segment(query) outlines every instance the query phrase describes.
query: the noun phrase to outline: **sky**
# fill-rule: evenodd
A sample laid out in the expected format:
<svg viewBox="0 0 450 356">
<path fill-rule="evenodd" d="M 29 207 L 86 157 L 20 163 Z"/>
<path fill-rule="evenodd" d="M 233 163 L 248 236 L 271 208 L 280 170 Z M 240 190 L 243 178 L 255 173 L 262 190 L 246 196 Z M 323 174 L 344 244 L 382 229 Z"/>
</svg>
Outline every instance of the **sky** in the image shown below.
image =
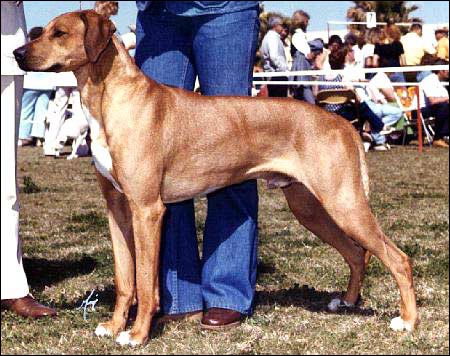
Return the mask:
<svg viewBox="0 0 450 356">
<path fill-rule="evenodd" d="M 296 9 L 302 9 L 308 12 L 311 16 L 309 31 L 314 31 L 325 30 L 327 21 L 333 20 L 338 21 L 345 21 L 345 15 L 348 8 L 352 5 L 352 1 L 264 1 L 264 6 L 266 11 L 277 11 L 289 17 Z M 26 21 L 28 29 L 37 26 L 44 26 L 53 18 L 63 13 L 80 9 L 80 1 L 24 1 Z M 421 8 L 411 15 L 422 18 L 427 23 L 448 23 L 449 19 L 449 1 L 409 1 L 408 4 L 416 4 Z M 135 1 L 119 1 L 119 15 L 112 17 L 120 33 L 125 33 L 129 31 L 127 25 L 135 23 L 137 11 Z M 81 1 L 81 5 L 82 9 L 86 9 L 93 8 L 95 1 Z"/>
</svg>

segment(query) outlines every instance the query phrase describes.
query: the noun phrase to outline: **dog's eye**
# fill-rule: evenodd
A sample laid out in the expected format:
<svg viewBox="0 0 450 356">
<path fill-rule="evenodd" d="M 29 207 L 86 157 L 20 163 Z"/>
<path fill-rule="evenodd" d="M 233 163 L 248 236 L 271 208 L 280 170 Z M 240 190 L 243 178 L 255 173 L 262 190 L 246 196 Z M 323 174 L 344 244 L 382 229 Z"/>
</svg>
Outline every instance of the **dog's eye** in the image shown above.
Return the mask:
<svg viewBox="0 0 450 356">
<path fill-rule="evenodd" d="M 53 37 L 57 37 L 55 38 L 61 37 L 66 34 L 67 34 L 66 32 L 59 30 L 55 30 L 54 34 L 53 32 Z"/>
</svg>

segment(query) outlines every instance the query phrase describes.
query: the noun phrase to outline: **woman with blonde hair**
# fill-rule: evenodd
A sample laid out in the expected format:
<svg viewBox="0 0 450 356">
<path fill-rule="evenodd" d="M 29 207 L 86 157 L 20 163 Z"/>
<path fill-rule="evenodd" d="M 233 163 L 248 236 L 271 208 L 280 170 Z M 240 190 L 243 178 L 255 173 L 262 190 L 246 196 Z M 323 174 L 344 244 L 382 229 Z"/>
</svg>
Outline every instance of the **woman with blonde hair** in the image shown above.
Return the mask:
<svg viewBox="0 0 450 356">
<path fill-rule="evenodd" d="M 380 43 L 375 45 L 374 56 L 374 67 L 398 67 L 406 65 L 403 46 L 400 41 L 401 35 L 399 28 L 393 24 L 387 24 L 380 33 Z M 393 73 L 391 77 L 391 81 L 396 82 L 404 82 L 405 80 L 403 73 L 399 72 L 397 73 Z"/>
</svg>

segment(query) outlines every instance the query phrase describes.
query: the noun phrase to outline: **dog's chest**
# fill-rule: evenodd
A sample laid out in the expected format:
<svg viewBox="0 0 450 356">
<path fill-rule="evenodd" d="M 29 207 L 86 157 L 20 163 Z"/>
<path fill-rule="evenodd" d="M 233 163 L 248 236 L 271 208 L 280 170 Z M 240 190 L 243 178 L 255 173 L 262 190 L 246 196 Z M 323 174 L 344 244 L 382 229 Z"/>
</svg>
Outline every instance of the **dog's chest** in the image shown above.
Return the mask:
<svg viewBox="0 0 450 356">
<path fill-rule="evenodd" d="M 116 181 L 112 175 L 112 171 L 113 165 L 112 158 L 109 149 L 105 140 L 100 140 L 101 134 L 101 129 L 98 121 L 93 117 L 88 109 L 82 104 L 82 107 L 90 127 L 92 143 L 91 141 L 91 148 L 94 164 L 99 173 L 109 180 L 118 191 L 122 193 L 123 192 L 120 186 Z"/>
</svg>

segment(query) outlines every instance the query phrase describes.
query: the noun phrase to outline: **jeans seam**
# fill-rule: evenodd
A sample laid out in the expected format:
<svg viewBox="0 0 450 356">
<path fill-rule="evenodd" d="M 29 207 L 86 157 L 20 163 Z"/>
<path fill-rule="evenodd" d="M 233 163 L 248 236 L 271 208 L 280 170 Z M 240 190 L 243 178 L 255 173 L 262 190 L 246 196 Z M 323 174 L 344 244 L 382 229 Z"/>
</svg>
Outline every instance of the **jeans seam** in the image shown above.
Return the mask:
<svg viewBox="0 0 450 356">
<path fill-rule="evenodd" d="M 239 313 L 247 315 L 250 315 L 252 311 L 252 308 L 244 309 L 243 308 L 238 306 L 238 305 L 229 304 L 215 303 L 210 303 L 206 305 L 207 310 L 208 309 L 215 308 L 227 309 L 239 312 Z"/>
</svg>

